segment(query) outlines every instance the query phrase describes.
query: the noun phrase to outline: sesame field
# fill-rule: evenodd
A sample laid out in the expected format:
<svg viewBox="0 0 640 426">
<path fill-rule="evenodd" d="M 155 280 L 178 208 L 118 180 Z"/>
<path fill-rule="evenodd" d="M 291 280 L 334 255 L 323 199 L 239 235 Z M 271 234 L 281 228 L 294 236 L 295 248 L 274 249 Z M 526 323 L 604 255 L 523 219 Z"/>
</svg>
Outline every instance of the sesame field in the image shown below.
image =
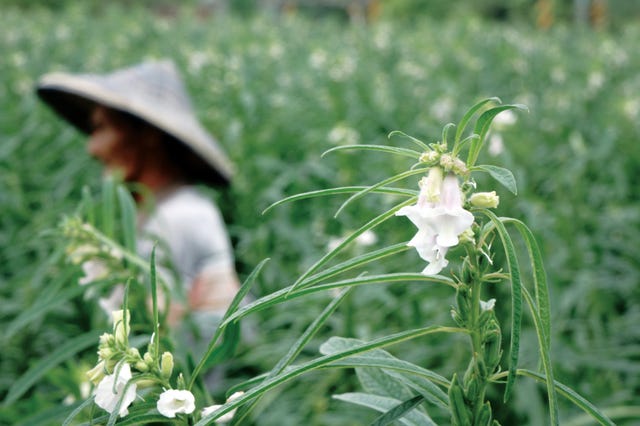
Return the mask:
<svg viewBox="0 0 640 426">
<path fill-rule="evenodd" d="M 436 425 L 640 425 L 640 37 L 640 19 L 601 29 L 560 21 L 545 29 L 529 18 L 500 21 L 470 13 L 404 18 L 384 14 L 365 22 L 352 22 L 342 16 L 296 12 L 212 13 L 194 3 L 169 9 L 67 1 L 63 7 L 3 6 L 0 18 L 0 425 L 209 424 L 227 412 L 236 412 L 230 424 L 267 426 Z M 222 210 L 232 240 L 237 271 L 252 302 L 233 309 L 211 345 L 208 359 L 194 359 L 145 302 L 156 286 L 151 259 L 135 258 L 135 206 L 124 187 L 103 176 L 101 165 L 86 153 L 86 137 L 62 121 L 36 97 L 34 88 L 39 76 L 51 71 L 104 72 L 159 57 L 173 59 L 180 70 L 202 124 L 217 137 L 236 166 L 231 188 L 219 191 L 204 188 Z M 445 226 L 431 217 L 414 218 L 426 197 L 433 208 L 469 222 L 445 242 L 432 243 L 449 262 L 433 274 L 421 272 L 439 262 L 406 245 L 419 232 Z M 91 383 L 86 373 L 110 358 L 131 370 L 138 389 L 125 417 L 98 406 L 100 383 L 116 374 L 113 363 Z M 96 244 L 124 251 L 107 276 L 87 287 L 79 285 L 84 270 L 70 256 L 73 246 Z M 96 294 L 128 281 L 130 319 L 115 320 L 100 309 Z M 196 408 L 170 418 L 160 409 L 159 395 L 171 388 L 193 394 Z M 456 190 L 455 210 L 444 199 L 449 185 Z M 171 370 L 164 352 L 174 353 Z"/>
</svg>

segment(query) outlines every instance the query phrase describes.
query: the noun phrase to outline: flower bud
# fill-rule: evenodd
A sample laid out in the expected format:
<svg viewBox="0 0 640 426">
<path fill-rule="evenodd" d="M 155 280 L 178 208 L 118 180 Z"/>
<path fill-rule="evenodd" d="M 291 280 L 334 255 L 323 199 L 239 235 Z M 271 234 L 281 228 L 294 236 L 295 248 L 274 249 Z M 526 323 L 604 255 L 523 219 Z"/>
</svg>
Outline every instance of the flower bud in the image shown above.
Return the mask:
<svg viewBox="0 0 640 426">
<path fill-rule="evenodd" d="M 110 347 L 107 346 L 99 348 L 98 353 L 99 358 L 103 360 L 108 360 L 113 357 L 113 356 L 116 352 Z"/>
<path fill-rule="evenodd" d="M 100 336 L 99 341 L 99 345 L 102 346 L 109 346 L 113 344 L 114 340 L 113 335 L 108 333 L 104 333 Z"/>
<path fill-rule="evenodd" d="M 146 352 L 143 357 L 144 362 L 145 362 L 150 366 L 154 365 L 154 361 L 153 357 L 150 352 Z"/>
<path fill-rule="evenodd" d="M 139 360 L 134 364 L 134 368 L 143 373 L 149 371 L 149 367 L 143 360 Z"/>
<path fill-rule="evenodd" d="M 455 159 L 454 157 L 451 167 L 451 171 L 458 175 L 465 175 L 468 173 L 468 169 L 464 161 L 463 161 L 456 157 Z"/>
<path fill-rule="evenodd" d="M 172 373 L 174 364 L 172 352 L 164 352 L 161 357 L 161 361 L 160 368 L 162 376 L 166 378 L 170 377 Z"/>
<path fill-rule="evenodd" d="M 127 339 L 130 328 L 129 324 L 130 320 L 130 315 L 129 311 L 118 310 L 112 312 L 113 324 L 115 340 L 117 344 L 127 345 Z"/>
<path fill-rule="evenodd" d="M 95 367 L 90 370 L 86 372 L 87 378 L 95 385 L 97 385 L 102 379 L 105 375 L 105 363 L 104 361 L 100 361 Z"/>
<path fill-rule="evenodd" d="M 440 155 L 438 152 L 434 151 L 429 151 L 422 153 L 419 159 L 420 163 L 425 163 L 431 165 L 435 164 L 438 160 Z"/>
<path fill-rule="evenodd" d="M 490 192 L 481 192 L 475 193 L 471 196 L 469 200 L 472 206 L 482 208 L 496 208 L 499 204 L 499 197 L 494 190 Z"/>
</svg>

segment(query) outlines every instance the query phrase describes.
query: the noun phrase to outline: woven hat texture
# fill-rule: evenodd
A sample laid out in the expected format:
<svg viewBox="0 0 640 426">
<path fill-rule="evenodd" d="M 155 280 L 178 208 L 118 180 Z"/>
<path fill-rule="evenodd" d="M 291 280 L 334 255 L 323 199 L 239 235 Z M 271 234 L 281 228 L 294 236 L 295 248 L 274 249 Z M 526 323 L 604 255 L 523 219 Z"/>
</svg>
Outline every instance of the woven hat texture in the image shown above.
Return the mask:
<svg viewBox="0 0 640 426">
<path fill-rule="evenodd" d="M 162 130 L 187 146 L 210 166 L 211 172 L 217 174 L 216 178 L 224 184 L 229 182 L 233 173 L 232 165 L 217 140 L 204 129 L 197 118 L 184 85 L 173 62 L 168 60 L 143 63 L 107 74 L 86 74 L 52 73 L 44 75 L 38 82 L 37 91 L 40 98 L 55 110 L 58 114 L 85 133 L 91 133 L 91 114 L 95 105 L 98 104 L 131 114 Z"/>
</svg>

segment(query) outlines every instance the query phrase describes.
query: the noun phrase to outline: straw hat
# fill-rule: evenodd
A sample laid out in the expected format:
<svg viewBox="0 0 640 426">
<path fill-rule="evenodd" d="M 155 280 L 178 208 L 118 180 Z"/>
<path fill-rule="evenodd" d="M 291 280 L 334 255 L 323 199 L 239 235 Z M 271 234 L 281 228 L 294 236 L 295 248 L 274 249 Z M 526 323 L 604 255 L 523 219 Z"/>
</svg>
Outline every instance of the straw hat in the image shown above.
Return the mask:
<svg viewBox="0 0 640 426">
<path fill-rule="evenodd" d="M 79 129 L 87 134 L 91 132 L 91 114 L 95 105 L 98 104 L 131 114 L 158 128 L 184 144 L 205 161 L 211 175 L 206 181 L 228 184 L 233 172 L 231 163 L 214 137 L 209 134 L 200 124 L 193 109 L 184 86 L 173 62 L 167 60 L 144 63 L 103 75 L 89 74 L 50 73 L 43 76 L 37 84 L 37 94 L 62 117 Z"/>
</svg>

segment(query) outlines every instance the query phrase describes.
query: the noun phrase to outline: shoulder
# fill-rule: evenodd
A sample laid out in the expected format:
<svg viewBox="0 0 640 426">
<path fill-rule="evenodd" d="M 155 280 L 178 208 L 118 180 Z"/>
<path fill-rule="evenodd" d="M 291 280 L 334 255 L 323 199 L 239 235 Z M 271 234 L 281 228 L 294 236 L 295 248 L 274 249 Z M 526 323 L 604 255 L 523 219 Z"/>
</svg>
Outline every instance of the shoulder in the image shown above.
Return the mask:
<svg viewBox="0 0 640 426">
<path fill-rule="evenodd" d="M 192 220 L 201 221 L 222 221 L 220 212 L 213 200 L 192 187 L 184 187 L 176 190 L 170 195 L 158 203 L 156 209 L 156 214 L 161 217 L 166 218 L 171 218 L 180 222 Z"/>
</svg>

